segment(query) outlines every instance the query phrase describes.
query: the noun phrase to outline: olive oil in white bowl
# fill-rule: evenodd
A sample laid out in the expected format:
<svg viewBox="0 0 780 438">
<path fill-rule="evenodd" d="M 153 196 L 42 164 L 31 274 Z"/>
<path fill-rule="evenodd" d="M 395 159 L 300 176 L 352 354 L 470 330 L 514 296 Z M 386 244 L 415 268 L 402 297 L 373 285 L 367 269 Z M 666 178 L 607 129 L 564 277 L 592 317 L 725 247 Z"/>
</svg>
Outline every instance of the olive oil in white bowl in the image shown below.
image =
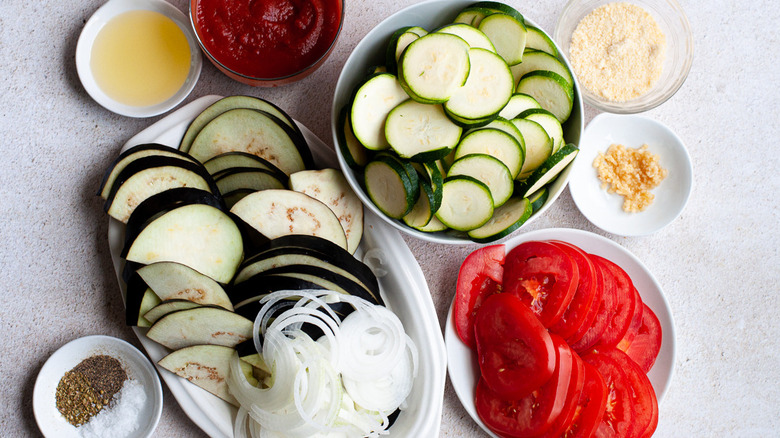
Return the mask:
<svg viewBox="0 0 780 438">
<path fill-rule="evenodd" d="M 86 24 L 77 45 L 76 56 L 77 69 L 83 85 L 92 98 L 106 108 L 116 113 L 132 117 L 148 117 L 164 113 L 179 104 L 189 93 L 196 83 L 202 64 L 200 51 L 184 14 L 173 6 L 163 0 L 111 0 L 97 10 Z"/>
</svg>

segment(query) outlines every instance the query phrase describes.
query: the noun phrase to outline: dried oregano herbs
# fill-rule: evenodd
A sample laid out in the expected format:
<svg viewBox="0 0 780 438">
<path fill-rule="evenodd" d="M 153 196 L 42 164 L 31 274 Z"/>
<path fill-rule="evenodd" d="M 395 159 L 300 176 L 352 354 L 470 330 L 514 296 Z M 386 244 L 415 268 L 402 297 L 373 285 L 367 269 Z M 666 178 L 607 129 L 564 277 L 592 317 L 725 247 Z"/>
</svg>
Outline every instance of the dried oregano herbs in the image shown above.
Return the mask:
<svg viewBox="0 0 780 438">
<path fill-rule="evenodd" d="M 57 387 L 55 396 L 57 408 L 70 424 L 77 426 L 84 424 L 105 407 L 108 407 L 115 394 L 119 392 L 127 379 L 127 375 L 121 364 L 117 359 L 107 355 L 93 355 L 84 360 L 62 377 Z"/>
</svg>

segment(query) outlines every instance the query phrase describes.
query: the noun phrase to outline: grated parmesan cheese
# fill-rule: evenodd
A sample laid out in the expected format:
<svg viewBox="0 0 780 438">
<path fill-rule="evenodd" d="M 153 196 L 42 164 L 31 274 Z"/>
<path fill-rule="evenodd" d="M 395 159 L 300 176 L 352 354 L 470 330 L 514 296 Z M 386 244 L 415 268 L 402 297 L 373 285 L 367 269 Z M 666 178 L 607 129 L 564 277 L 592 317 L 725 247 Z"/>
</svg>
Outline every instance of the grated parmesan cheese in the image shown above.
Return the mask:
<svg viewBox="0 0 780 438">
<path fill-rule="evenodd" d="M 655 20 L 647 11 L 640 7 L 629 3 L 609 3 L 595 9 L 581 20 L 572 35 L 570 50 L 570 61 L 581 84 L 598 96 L 611 102 L 624 102 L 638 97 L 648 92 L 661 76 L 666 53 L 666 44 L 665 37 Z"/>
<path fill-rule="evenodd" d="M 597 169 L 599 178 L 602 182 L 602 188 L 607 188 L 609 193 L 616 193 L 624 197 L 623 210 L 631 213 L 640 212 L 649 206 L 654 201 L 654 195 L 649 191 L 659 185 L 667 175 L 667 170 L 661 167 L 658 156 L 649 152 L 647 144 L 635 149 L 618 144 L 612 144 L 605 154 L 599 152 L 592 165 Z"/>
</svg>

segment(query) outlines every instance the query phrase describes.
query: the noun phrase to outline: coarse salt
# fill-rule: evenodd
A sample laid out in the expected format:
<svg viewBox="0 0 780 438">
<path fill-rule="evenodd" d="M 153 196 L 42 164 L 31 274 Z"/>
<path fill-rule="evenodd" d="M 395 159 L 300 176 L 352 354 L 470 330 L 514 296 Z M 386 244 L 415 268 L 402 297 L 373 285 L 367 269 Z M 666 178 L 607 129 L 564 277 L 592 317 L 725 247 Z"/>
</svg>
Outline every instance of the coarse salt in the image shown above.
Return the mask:
<svg viewBox="0 0 780 438">
<path fill-rule="evenodd" d="M 117 438 L 125 438 L 129 436 L 139 428 L 142 420 L 146 420 L 142 416 L 147 400 L 145 389 L 141 383 L 136 380 L 128 380 L 124 384 L 122 388 L 114 397 L 109 408 L 104 408 L 87 423 L 77 429 L 83 438 L 102 438 L 106 437 Z"/>
<path fill-rule="evenodd" d="M 639 6 L 627 3 L 609 3 L 595 9 L 581 20 L 572 35 L 570 50 L 570 58 L 572 66 L 581 84 L 597 96 L 612 102 L 623 102 L 645 95 L 660 78 L 666 54 L 666 44 L 665 37 L 652 15 Z"/>
</svg>

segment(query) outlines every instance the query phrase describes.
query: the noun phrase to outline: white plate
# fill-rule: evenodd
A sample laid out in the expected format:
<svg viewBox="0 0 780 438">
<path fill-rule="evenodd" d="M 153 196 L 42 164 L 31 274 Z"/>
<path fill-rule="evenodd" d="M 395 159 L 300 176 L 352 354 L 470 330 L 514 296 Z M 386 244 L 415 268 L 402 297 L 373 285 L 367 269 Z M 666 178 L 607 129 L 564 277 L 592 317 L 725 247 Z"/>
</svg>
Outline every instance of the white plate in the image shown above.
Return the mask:
<svg viewBox="0 0 780 438">
<path fill-rule="evenodd" d="M 429 30 L 433 30 L 453 20 L 459 11 L 475 2 L 474 0 L 429 0 L 408 7 L 388 17 L 372 29 L 356 46 L 345 63 L 337 82 L 333 101 L 331 126 L 334 144 L 339 144 L 339 115 L 353 94 L 353 88 L 365 79 L 365 72 L 371 67 L 385 64 L 385 47 L 392 33 L 404 26 L 421 26 Z M 421 240 L 443 244 L 475 244 L 465 234 L 452 231 L 445 232 L 427 233 L 411 228 L 400 221 L 388 218 L 376 207 L 362 188 L 355 173 L 346 163 L 339 152 L 339 163 L 348 181 L 365 206 L 384 221 L 398 230 Z M 583 108 L 578 84 L 575 78 L 574 91 L 574 103 L 570 118 L 563 124 L 564 136 L 568 143 L 579 144 L 583 126 Z M 564 189 L 570 177 L 572 167 L 570 164 L 549 187 L 549 196 L 543 206 L 527 220 L 524 226 L 544 214 L 556 200 Z M 526 16 L 525 21 L 530 25 L 536 24 Z M 563 62 L 571 69 L 565 57 L 561 55 Z"/>
<path fill-rule="evenodd" d="M 693 181 L 691 160 L 681 139 L 670 129 L 661 123 L 643 116 L 631 115 L 617 115 L 602 113 L 589 122 L 580 143 L 580 152 L 574 164 L 569 187 L 574 201 L 585 217 L 602 230 L 622 236 L 636 236 L 647 235 L 658 231 L 676 219 L 682 212 L 691 192 Z M 596 170 L 592 165 L 599 152 L 604 153 L 613 142 L 635 149 L 647 143 L 649 151 L 659 156 L 660 165 L 668 171 L 667 177 L 652 192 L 655 196 L 654 202 L 644 211 L 637 213 L 627 213 L 622 210 L 623 197 L 603 189 Z"/>
<path fill-rule="evenodd" d="M 646 305 L 652 309 L 660 321 L 663 335 L 661 349 L 654 365 L 648 374 L 660 404 L 668 389 L 672 378 L 675 355 L 675 340 L 674 325 L 670 308 L 664 296 L 661 286 L 640 260 L 627 250 L 613 241 L 589 232 L 573 229 L 544 229 L 526 233 L 505 242 L 506 252 L 525 241 L 555 239 L 572 243 L 587 252 L 601 256 L 615 262 L 628 273 Z M 454 326 L 451 306 L 445 330 L 449 375 L 454 389 L 463 406 L 476 423 L 482 427 L 489 435 L 499 438 L 486 427 L 477 414 L 474 400 L 479 371 L 476 355 L 458 336 Z"/>
<path fill-rule="evenodd" d="M 378 279 L 384 301 L 400 318 L 408 335 L 413 339 L 419 350 L 419 372 L 408 400 L 408 408 L 400 414 L 390 430 L 390 436 L 405 437 L 438 437 L 441 418 L 446 370 L 446 352 L 429 289 L 421 269 L 400 235 L 370 212 L 366 211 L 364 225 L 364 237 L 356 257 L 371 251 L 371 255 L 381 257 L 384 262 L 381 267 L 388 273 Z M 182 408 L 192 421 L 211 437 L 231 437 L 236 410 L 232 406 L 202 389 L 158 366 L 161 376 Z M 190 103 L 131 138 L 123 149 L 139 144 L 155 142 L 173 147 L 177 146 L 191 120 L 221 96 L 205 96 Z M 124 297 L 125 286 L 121 278 L 122 261 L 119 256 L 123 242 L 124 225 L 110 218 L 109 229 L 109 242 L 115 271 Z M 333 151 L 303 125 L 298 123 L 310 147 L 316 163 L 324 167 L 337 167 Z M 145 337 L 147 329 L 133 328 L 152 360 L 158 361 L 168 353 L 167 349 Z"/>
<path fill-rule="evenodd" d="M 56 388 L 64 374 L 89 357 L 98 354 L 109 355 L 119 360 L 129 377 L 138 381 L 144 386 L 147 402 L 139 417 L 149 419 L 130 438 L 150 437 L 157 426 L 162 410 L 162 390 L 160 381 L 151 362 L 137 349 L 125 341 L 109 336 L 96 335 L 79 338 L 64 345 L 48 358 L 38 374 L 33 391 L 33 409 L 36 421 L 42 433 L 47 437 L 68 438 L 80 436 L 78 429 L 67 422 L 57 409 L 55 400 Z"/>
<path fill-rule="evenodd" d="M 117 114 L 132 117 L 151 117 L 167 112 L 183 101 L 189 94 L 196 84 L 202 68 L 202 60 L 200 48 L 195 38 L 188 18 L 177 8 L 164 0 L 110 0 L 101 6 L 86 23 L 80 35 L 77 45 L 75 58 L 78 75 L 84 87 L 90 96 L 103 107 Z M 160 13 L 174 21 L 184 34 L 190 48 L 190 70 L 186 79 L 180 90 L 164 102 L 151 106 L 141 107 L 128 105 L 118 102 L 104 92 L 97 84 L 90 67 L 92 47 L 96 37 L 105 24 L 113 18 L 125 12 L 134 10 L 148 10 Z"/>
</svg>

